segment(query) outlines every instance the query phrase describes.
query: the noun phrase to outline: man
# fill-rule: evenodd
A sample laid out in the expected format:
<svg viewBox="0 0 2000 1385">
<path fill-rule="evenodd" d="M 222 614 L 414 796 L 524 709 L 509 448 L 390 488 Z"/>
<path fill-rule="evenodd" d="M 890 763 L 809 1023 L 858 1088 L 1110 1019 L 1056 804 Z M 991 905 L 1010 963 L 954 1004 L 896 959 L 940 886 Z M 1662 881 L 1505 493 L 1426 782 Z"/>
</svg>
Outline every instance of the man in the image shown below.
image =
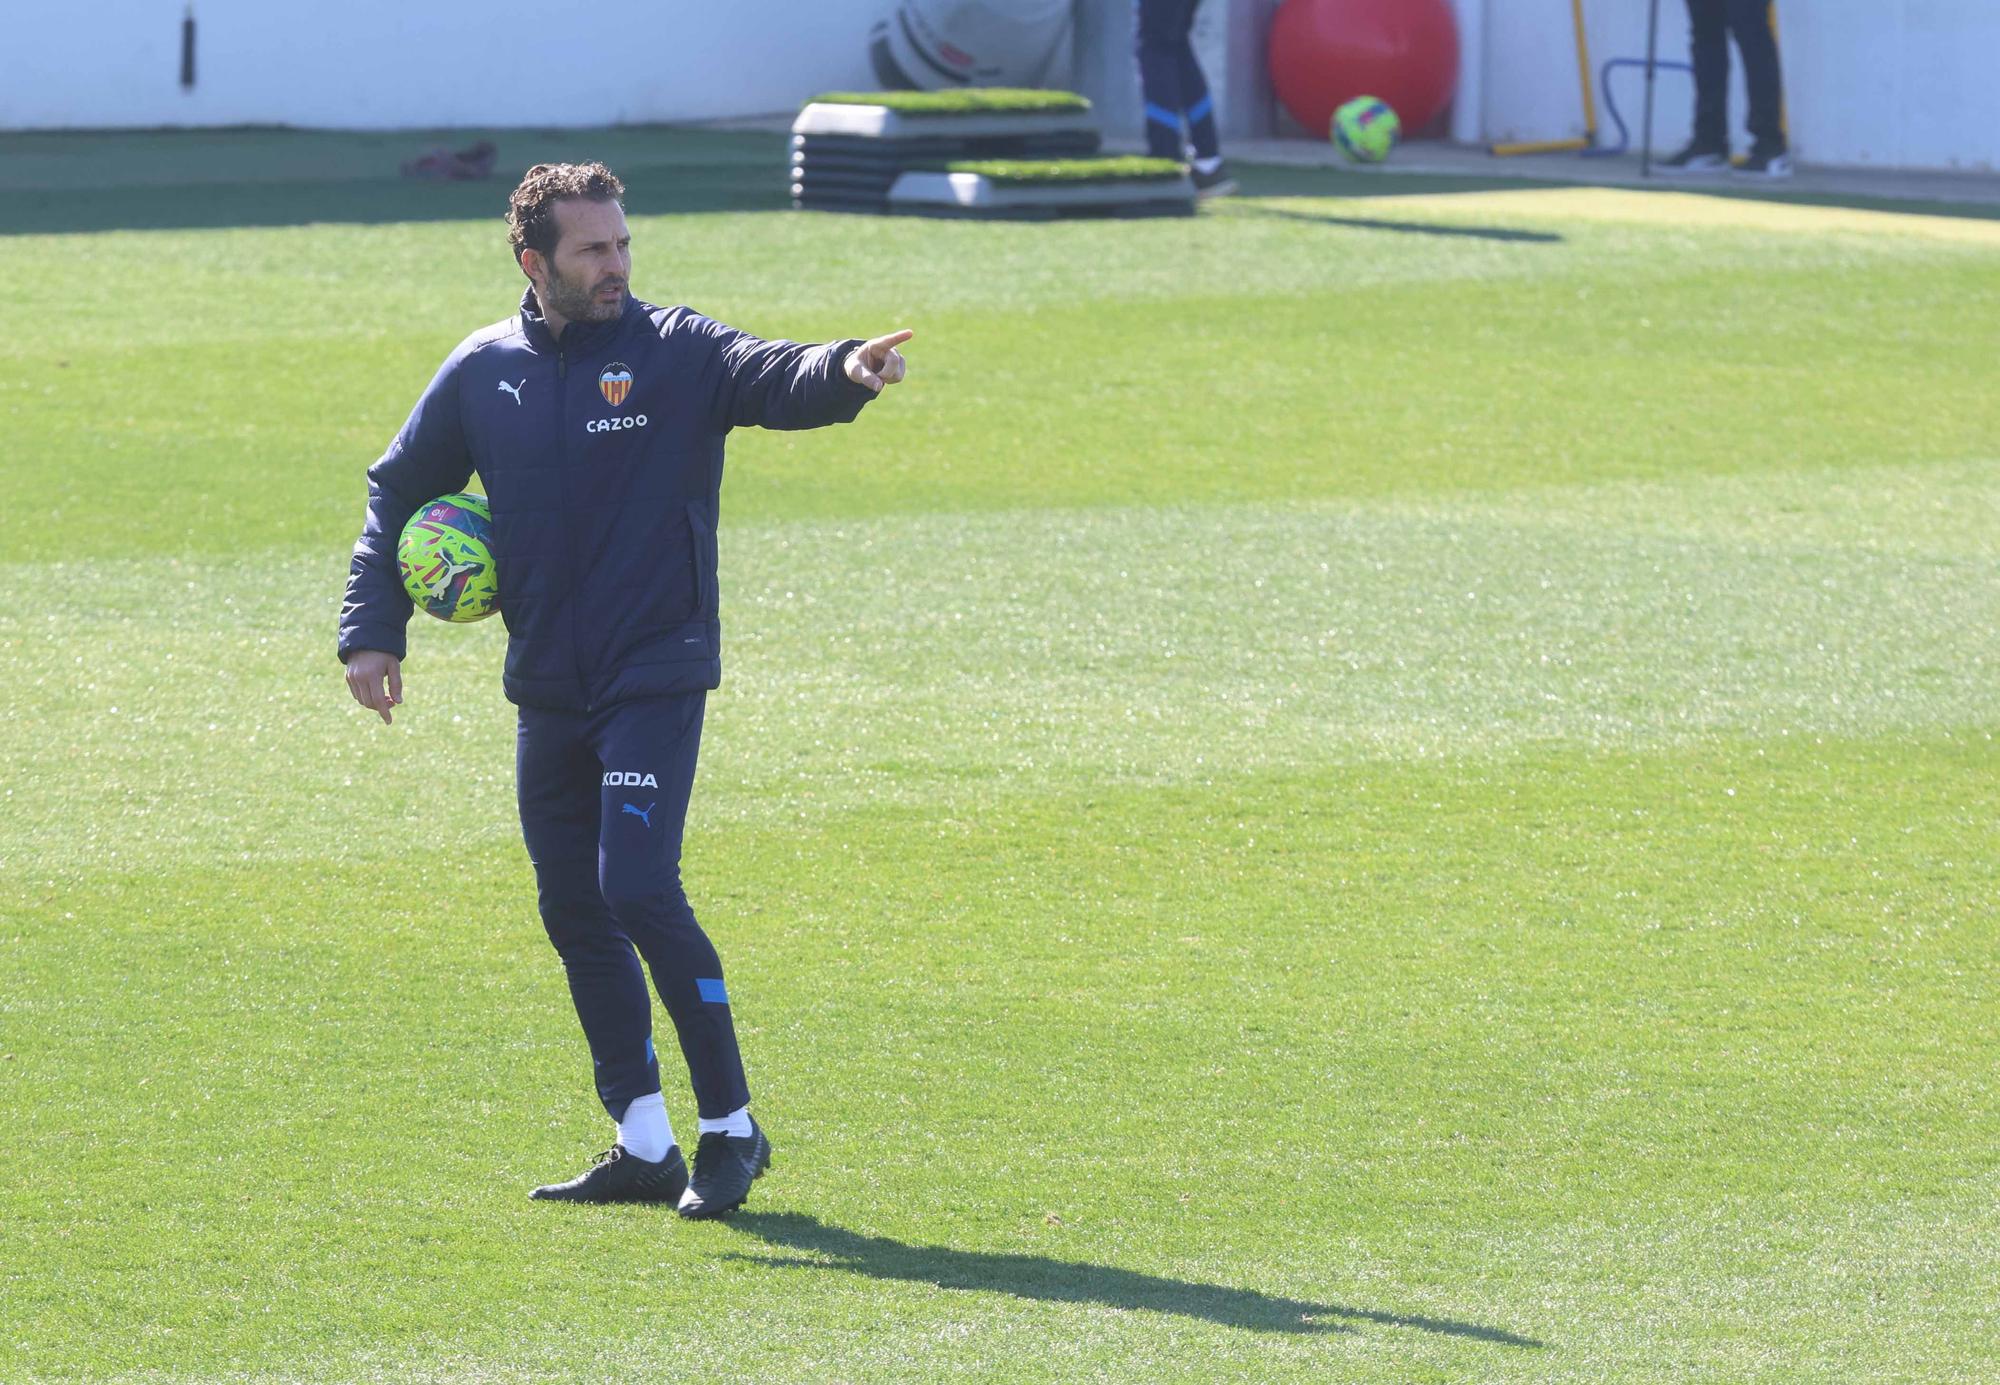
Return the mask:
<svg viewBox="0 0 2000 1385">
<path fill-rule="evenodd" d="M 687 1218 L 722 1216 L 739 1205 L 770 1162 L 770 1142 L 753 1118 L 721 965 L 682 892 L 678 864 L 707 691 L 720 683 L 715 531 L 726 432 L 739 425 L 797 429 L 851 421 L 873 396 L 904 377 L 903 332 L 814 346 L 760 340 L 682 307 L 659 308 L 630 297 L 630 243 L 619 180 L 601 164 L 534 166 L 513 193 L 508 218 L 515 259 L 529 281 L 518 314 L 471 335 L 451 353 L 383 457 L 370 468 L 367 518 L 351 564 L 337 647 L 353 697 L 388 722 L 403 696 L 400 666 L 411 608 L 394 556 L 401 527 L 418 506 L 481 475 L 492 511 L 500 609 L 509 633 L 502 686 L 518 708 L 517 777 L 522 830 L 537 877 L 541 918 L 561 958 L 594 1064 L 597 1093 L 618 1129 L 616 1144 L 576 1179 L 532 1190 L 539 1200 L 671 1202 Z M 674 1024 L 697 1098 L 700 1134 L 691 1176 L 666 1116 L 641 956 Z"/>
<path fill-rule="evenodd" d="M 1232 194 L 1238 187 L 1227 171 L 1220 153 L 1212 97 L 1189 38 L 1199 0 L 1137 0 L 1137 53 L 1144 106 L 1146 139 L 1150 156 L 1186 162 L 1189 149 L 1184 141 L 1183 120 L 1193 147 L 1190 176 L 1199 198 Z"/>
<path fill-rule="evenodd" d="M 1749 105 L 1747 127 L 1753 142 L 1746 159 L 1733 170 L 1740 175 L 1776 179 L 1789 178 L 1792 168 L 1785 132 L 1779 58 L 1776 43 L 1772 0 L 1689 0 L 1691 61 L 1696 91 L 1694 134 L 1686 147 L 1657 166 L 1670 176 L 1731 171 L 1727 110 L 1729 89 L 1728 39 L 1733 35 L 1743 64 Z"/>
</svg>

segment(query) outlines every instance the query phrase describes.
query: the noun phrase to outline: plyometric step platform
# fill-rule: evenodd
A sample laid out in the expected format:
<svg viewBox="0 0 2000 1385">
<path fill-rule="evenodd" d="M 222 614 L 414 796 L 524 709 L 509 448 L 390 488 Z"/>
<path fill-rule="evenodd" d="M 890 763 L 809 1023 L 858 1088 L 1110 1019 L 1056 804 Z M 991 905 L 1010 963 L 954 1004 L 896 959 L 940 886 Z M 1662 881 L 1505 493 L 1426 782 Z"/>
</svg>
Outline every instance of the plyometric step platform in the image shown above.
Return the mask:
<svg viewBox="0 0 2000 1385">
<path fill-rule="evenodd" d="M 881 100 L 887 104 L 861 104 L 865 97 L 854 102 L 817 100 L 804 107 L 792 128 L 794 135 L 850 138 L 872 141 L 939 139 L 1007 138 L 1087 132 L 1094 137 L 1097 132 L 1089 103 L 1083 97 L 1056 107 L 1009 109 L 998 103 L 952 108 L 943 103 L 908 109 L 908 98 L 919 96 L 951 97 L 962 93 L 882 93 Z M 1056 93 L 1031 93 L 1039 97 Z"/>
<path fill-rule="evenodd" d="M 844 205 L 840 209 L 886 211 L 888 192 L 901 174 L 914 170 L 936 171 L 949 163 L 973 159 L 1063 159 L 1091 156 L 1099 148 L 1099 135 L 1093 130 L 1020 136 L 870 141 L 827 140 L 822 137 L 794 136 L 790 173 L 794 206 L 819 206 L 814 190 L 835 179 L 871 204 L 863 207 Z"/>
<path fill-rule="evenodd" d="M 1089 101 L 1072 93 L 995 89 L 966 89 L 943 92 L 836 93 L 807 104 L 793 124 L 788 173 L 795 208 L 872 212 L 891 211 L 890 193 L 902 176 L 910 172 L 944 173 L 952 164 L 984 160 L 1032 161 L 1088 159 L 1102 146 Z"/>
<path fill-rule="evenodd" d="M 901 174 L 888 194 L 891 212 L 943 215 L 1030 218 L 1069 216 L 1104 216 L 1189 215 L 1195 210 L 1196 193 L 1186 173 L 1173 165 L 1150 176 L 1131 176 L 1107 167 L 1102 178 L 1089 177 L 1088 164 L 1123 165 L 1130 160 L 1071 160 L 1051 166 L 1065 171 L 1061 178 L 1038 179 L 1030 175 L 981 172 L 969 167 L 942 172 L 915 171 Z"/>
</svg>

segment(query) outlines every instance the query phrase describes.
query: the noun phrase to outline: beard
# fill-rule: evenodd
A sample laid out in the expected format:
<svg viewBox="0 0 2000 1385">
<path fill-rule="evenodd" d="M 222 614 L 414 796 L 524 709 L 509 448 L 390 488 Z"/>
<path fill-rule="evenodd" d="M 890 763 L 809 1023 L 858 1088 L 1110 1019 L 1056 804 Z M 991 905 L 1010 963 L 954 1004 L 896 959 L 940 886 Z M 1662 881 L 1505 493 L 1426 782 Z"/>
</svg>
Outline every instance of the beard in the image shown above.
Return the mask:
<svg viewBox="0 0 2000 1385">
<path fill-rule="evenodd" d="M 625 295 L 623 281 L 616 276 L 605 276 L 590 284 L 565 277 L 551 265 L 548 272 L 546 287 L 537 286 L 537 296 L 545 313 L 553 312 L 570 322 L 601 322 L 613 320 L 622 313 Z M 622 290 L 617 300 L 610 303 L 601 302 L 595 296 L 600 290 L 616 287 Z"/>
</svg>

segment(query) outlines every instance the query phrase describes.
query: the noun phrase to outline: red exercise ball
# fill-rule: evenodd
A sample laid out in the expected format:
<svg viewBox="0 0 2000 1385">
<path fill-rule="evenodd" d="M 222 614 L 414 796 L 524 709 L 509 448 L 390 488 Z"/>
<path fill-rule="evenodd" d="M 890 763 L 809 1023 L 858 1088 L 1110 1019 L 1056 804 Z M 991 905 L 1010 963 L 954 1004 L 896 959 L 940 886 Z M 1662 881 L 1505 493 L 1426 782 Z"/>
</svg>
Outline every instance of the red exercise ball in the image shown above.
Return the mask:
<svg viewBox="0 0 2000 1385">
<path fill-rule="evenodd" d="M 1455 20 L 1447 0 L 1284 0 L 1269 29 L 1268 67 L 1277 94 L 1287 111 L 1310 132 L 1327 136 L 1333 111 L 1362 94 L 1379 98 L 1395 110 L 1405 133 L 1414 133 L 1441 113 L 1454 92 L 1458 68 L 1458 41 Z"/>
</svg>

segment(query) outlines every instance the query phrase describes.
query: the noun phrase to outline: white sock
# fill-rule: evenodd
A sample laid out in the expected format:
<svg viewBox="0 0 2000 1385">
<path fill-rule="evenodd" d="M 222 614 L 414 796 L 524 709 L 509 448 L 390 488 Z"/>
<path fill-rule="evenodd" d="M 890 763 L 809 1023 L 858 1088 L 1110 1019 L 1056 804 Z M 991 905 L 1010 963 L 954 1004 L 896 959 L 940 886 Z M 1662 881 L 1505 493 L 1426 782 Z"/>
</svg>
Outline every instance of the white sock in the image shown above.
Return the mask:
<svg viewBox="0 0 2000 1385">
<path fill-rule="evenodd" d="M 676 1143 L 664 1105 L 663 1093 L 656 1092 L 634 1099 L 629 1103 L 624 1116 L 618 1123 L 618 1142 L 632 1156 L 648 1162 L 659 1162 Z"/>
<path fill-rule="evenodd" d="M 1213 173 L 1222 167 L 1223 161 L 1219 155 L 1205 158 L 1197 158 L 1193 160 L 1193 167 L 1199 172 L 1205 175 Z"/>
<path fill-rule="evenodd" d="M 749 1107 L 745 1105 L 724 1117 L 716 1119 L 698 1118 L 698 1132 L 704 1134 L 720 1131 L 733 1137 L 749 1137 L 752 1131 Z"/>
</svg>

